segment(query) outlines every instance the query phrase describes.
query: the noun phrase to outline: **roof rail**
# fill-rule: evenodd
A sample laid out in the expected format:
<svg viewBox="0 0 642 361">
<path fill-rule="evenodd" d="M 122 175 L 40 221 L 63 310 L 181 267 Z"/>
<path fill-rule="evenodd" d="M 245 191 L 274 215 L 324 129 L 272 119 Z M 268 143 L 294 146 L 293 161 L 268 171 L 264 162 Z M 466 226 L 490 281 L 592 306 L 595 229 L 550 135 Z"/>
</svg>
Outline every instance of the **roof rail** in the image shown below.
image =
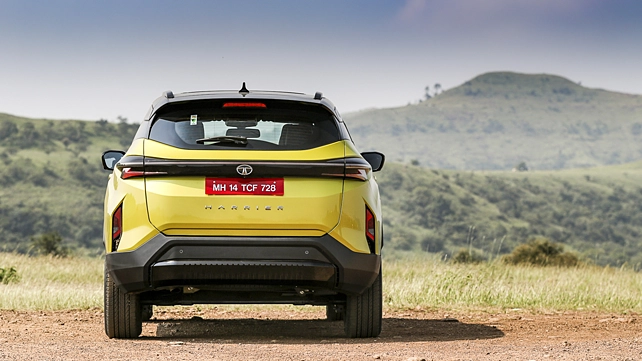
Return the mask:
<svg viewBox="0 0 642 361">
<path fill-rule="evenodd" d="M 174 98 L 174 95 L 172 91 L 170 90 L 163 92 L 163 94 L 162 94 L 165 98 L 170 99 Z"/>
<path fill-rule="evenodd" d="M 317 100 L 321 100 L 323 96 L 322 92 L 316 92 L 314 96 L 314 99 Z"/>
</svg>

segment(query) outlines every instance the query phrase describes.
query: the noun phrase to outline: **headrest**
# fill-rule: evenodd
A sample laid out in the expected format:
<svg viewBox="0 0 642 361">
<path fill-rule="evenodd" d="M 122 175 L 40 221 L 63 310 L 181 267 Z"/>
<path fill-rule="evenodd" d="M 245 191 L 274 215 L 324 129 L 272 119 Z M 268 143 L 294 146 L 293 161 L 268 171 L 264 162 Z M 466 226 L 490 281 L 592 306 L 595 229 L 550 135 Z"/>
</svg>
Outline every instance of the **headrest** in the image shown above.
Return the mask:
<svg viewBox="0 0 642 361">
<path fill-rule="evenodd" d="M 184 121 L 182 122 L 175 122 L 175 128 L 176 134 L 185 142 L 191 144 L 195 144 L 195 140 L 204 138 L 204 131 L 203 124 L 200 122 L 194 125 L 190 125 L 190 121 Z"/>
<path fill-rule="evenodd" d="M 299 146 L 304 145 L 312 140 L 313 129 L 311 124 L 303 123 L 299 124 L 288 124 L 283 126 L 281 134 L 279 141 L 279 145 L 288 146 Z"/>
</svg>

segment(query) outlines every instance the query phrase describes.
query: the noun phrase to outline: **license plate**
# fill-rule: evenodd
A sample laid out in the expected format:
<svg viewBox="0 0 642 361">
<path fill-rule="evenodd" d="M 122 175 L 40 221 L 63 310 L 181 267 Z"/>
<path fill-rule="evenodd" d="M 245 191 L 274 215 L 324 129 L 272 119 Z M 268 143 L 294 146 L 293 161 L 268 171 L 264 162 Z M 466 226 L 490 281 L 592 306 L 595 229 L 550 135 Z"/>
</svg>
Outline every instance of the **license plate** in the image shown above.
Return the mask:
<svg viewBox="0 0 642 361">
<path fill-rule="evenodd" d="M 284 196 L 284 182 L 283 178 L 205 178 L 205 193 L 208 195 L 259 195 Z"/>
</svg>

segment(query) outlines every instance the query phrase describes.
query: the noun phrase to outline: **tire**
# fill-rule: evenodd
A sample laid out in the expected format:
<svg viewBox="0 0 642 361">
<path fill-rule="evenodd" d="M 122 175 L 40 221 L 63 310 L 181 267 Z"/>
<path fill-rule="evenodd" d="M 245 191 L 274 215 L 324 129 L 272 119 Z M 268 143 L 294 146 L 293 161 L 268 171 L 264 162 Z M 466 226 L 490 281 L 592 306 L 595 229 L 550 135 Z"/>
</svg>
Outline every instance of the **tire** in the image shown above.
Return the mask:
<svg viewBox="0 0 642 361">
<path fill-rule="evenodd" d="M 372 285 L 361 295 L 357 296 L 348 296 L 345 309 L 344 329 L 347 336 L 353 338 L 365 338 L 376 337 L 381 333 L 382 319 L 382 273 L 380 269 L 379 274 Z"/>
<path fill-rule="evenodd" d="M 340 321 L 344 320 L 345 312 L 345 308 L 343 305 L 335 304 L 330 304 L 326 305 L 326 317 L 328 321 Z"/>
<path fill-rule="evenodd" d="M 141 307 L 138 294 L 129 294 L 122 291 L 111 279 L 112 278 L 106 270 L 104 273 L 104 314 L 105 332 L 109 338 L 136 338 L 141 334 L 142 330 L 142 307 Z"/>
<path fill-rule="evenodd" d="M 141 309 L 141 320 L 144 321 L 149 321 L 153 316 L 153 305 L 143 305 Z"/>
</svg>

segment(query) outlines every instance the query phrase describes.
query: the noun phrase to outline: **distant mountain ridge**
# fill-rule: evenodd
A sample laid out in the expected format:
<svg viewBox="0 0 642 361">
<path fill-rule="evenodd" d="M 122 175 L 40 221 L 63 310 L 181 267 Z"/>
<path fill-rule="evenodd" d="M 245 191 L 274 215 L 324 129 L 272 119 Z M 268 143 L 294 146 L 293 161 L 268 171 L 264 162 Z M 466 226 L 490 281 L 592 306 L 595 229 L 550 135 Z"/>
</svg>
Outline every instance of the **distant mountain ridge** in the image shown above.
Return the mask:
<svg viewBox="0 0 642 361">
<path fill-rule="evenodd" d="M 522 161 L 534 169 L 554 169 L 584 167 L 624 163 L 642 159 L 642 96 L 587 88 L 559 76 L 544 74 L 525 74 L 506 72 L 494 72 L 484 74 L 420 103 L 396 108 L 367 110 L 343 116 L 359 149 L 377 149 L 387 154 L 391 160 L 405 162 L 417 161 L 422 165 L 434 168 L 451 169 L 510 169 Z"/>
</svg>

